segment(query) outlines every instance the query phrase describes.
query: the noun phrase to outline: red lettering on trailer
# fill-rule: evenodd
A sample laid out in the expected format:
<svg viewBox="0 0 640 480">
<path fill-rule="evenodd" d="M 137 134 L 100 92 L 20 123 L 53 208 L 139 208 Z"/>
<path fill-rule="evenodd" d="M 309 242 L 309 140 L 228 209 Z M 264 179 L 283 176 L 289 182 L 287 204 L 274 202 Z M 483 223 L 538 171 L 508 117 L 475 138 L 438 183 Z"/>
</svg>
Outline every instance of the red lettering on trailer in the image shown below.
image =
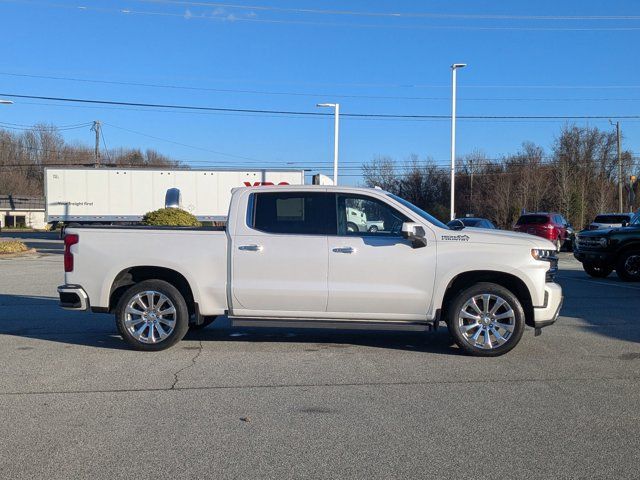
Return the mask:
<svg viewBox="0 0 640 480">
<path fill-rule="evenodd" d="M 273 186 L 276 185 L 272 182 L 254 182 L 253 184 L 250 182 L 247 181 L 243 182 L 246 187 L 269 186 Z M 291 185 L 287 182 L 283 181 L 283 182 L 278 183 L 278 185 Z"/>
</svg>

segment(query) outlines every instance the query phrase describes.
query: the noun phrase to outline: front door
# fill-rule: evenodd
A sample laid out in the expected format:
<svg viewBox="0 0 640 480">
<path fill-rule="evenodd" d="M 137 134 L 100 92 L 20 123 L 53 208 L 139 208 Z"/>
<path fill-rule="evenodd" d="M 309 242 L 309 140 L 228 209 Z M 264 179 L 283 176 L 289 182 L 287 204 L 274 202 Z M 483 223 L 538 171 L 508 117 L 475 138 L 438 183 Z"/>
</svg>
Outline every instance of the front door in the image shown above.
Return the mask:
<svg viewBox="0 0 640 480">
<path fill-rule="evenodd" d="M 426 227 L 427 246 L 413 249 L 410 241 L 401 237 L 401 223 L 412 220 L 392 206 L 378 198 L 352 194 L 337 194 L 336 201 L 338 235 L 328 235 L 329 271 L 328 287 L 329 293 L 327 313 L 336 318 L 348 318 L 402 320 L 424 320 L 430 305 L 434 284 L 436 264 L 436 252 L 435 235 Z M 356 217 L 362 219 L 359 223 L 351 220 Z"/>
<path fill-rule="evenodd" d="M 311 317 L 326 312 L 328 291 L 327 287 L 328 263 L 327 232 L 331 210 L 330 197 L 324 192 L 274 192 L 254 192 L 249 199 L 249 213 L 245 222 L 237 227 L 232 244 L 232 314 L 236 316 Z"/>
</svg>

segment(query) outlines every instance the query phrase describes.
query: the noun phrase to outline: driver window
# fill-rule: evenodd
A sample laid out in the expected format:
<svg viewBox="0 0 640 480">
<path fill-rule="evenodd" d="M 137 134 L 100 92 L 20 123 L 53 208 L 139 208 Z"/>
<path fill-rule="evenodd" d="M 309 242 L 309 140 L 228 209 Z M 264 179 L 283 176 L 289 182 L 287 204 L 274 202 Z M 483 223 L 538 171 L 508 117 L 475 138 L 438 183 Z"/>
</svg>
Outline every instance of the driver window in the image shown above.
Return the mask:
<svg viewBox="0 0 640 480">
<path fill-rule="evenodd" d="M 344 194 L 337 197 L 338 219 L 338 235 L 374 236 L 401 236 L 402 223 L 411 220 L 387 204 L 371 197 Z"/>
</svg>

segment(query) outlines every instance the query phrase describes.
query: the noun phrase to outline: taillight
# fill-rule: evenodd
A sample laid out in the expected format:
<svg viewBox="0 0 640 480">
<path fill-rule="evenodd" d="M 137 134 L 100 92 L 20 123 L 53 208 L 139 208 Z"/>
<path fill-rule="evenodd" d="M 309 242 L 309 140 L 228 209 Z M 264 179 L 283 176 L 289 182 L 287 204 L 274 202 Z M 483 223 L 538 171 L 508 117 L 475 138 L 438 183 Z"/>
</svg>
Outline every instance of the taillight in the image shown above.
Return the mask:
<svg viewBox="0 0 640 480">
<path fill-rule="evenodd" d="M 73 255 L 70 250 L 71 246 L 77 244 L 79 241 L 79 236 L 76 234 L 67 234 L 64 238 L 64 268 L 65 272 L 72 272 L 74 268 L 74 259 Z"/>
</svg>

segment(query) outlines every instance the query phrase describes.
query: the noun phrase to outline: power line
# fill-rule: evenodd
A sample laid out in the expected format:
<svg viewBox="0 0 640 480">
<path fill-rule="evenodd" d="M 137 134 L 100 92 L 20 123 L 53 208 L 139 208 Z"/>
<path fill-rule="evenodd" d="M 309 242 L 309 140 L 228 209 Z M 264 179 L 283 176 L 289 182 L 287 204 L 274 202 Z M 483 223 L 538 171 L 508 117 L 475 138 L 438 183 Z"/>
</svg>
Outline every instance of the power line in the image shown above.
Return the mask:
<svg viewBox="0 0 640 480">
<path fill-rule="evenodd" d="M 330 113 L 263 109 L 245 109 L 189 105 L 169 104 L 145 103 L 136 102 L 103 100 L 40 96 L 5 93 L 0 93 L 0 95 L 6 97 L 90 104 L 160 108 L 184 110 L 250 113 L 261 114 L 321 117 L 333 116 Z M 627 119 L 640 119 L 640 115 L 623 115 L 610 114 L 606 115 L 459 115 L 458 119 L 493 119 L 508 120 L 527 119 L 532 120 L 545 119 L 562 120 L 585 119 L 608 119 L 612 118 Z M 343 113 L 341 117 L 352 118 L 376 118 L 387 119 L 392 118 L 415 119 L 451 119 L 450 115 L 412 114 L 361 113 Z"/>
<path fill-rule="evenodd" d="M 5 122 L 0 122 L 0 127 L 15 130 L 25 131 L 43 129 L 55 129 L 61 131 L 71 130 L 85 128 L 92 123 L 87 123 L 72 125 L 63 125 L 59 126 L 51 124 L 40 124 L 32 125 L 16 124 Z"/>
<path fill-rule="evenodd" d="M 432 18 L 465 19 L 524 20 L 640 20 L 640 16 L 624 15 L 625 16 L 601 15 L 550 16 L 544 15 L 511 15 L 489 14 L 457 14 L 422 12 L 373 12 L 345 10 L 290 8 L 259 5 L 246 5 L 216 2 L 169 0 L 134 0 L 143 3 L 168 4 L 187 6 L 202 6 L 259 11 L 273 11 L 277 12 L 311 14 L 379 17 L 402 18 Z"/>
<path fill-rule="evenodd" d="M 25 78 L 41 79 L 110 85 L 142 87 L 147 88 L 170 89 L 224 93 L 284 96 L 314 97 L 345 98 L 411 100 L 440 101 L 450 101 L 450 97 L 401 96 L 395 95 L 372 95 L 305 92 L 278 91 L 200 87 L 169 84 L 161 84 L 127 81 L 115 81 L 96 79 L 36 74 L 29 74 L 9 72 L 0 72 L 0 75 Z M 547 101 L 551 102 L 560 101 L 640 101 L 640 97 L 636 98 L 621 97 L 615 98 L 534 98 L 512 97 L 460 97 L 460 100 L 469 101 Z"/>
<path fill-rule="evenodd" d="M 460 25 L 414 25 L 344 23 L 292 20 L 258 18 L 254 16 L 238 16 L 234 15 L 220 16 L 207 14 L 177 13 L 142 10 L 105 8 L 81 5 L 82 6 L 43 3 L 38 1 L 22 0 L 1 0 L 5 2 L 18 3 L 50 8 L 85 11 L 111 14 L 115 13 L 123 15 L 177 18 L 188 20 L 196 19 L 217 22 L 234 23 L 238 22 L 279 25 L 292 25 L 345 28 L 422 30 L 458 30 L 481 31 L 562 31 L 578 32 L 611 31 L 623 32 L 640 30 L 640 27 L 533 27 L 511 26 L 482 26 Z M 613 20 L 610 18 L 602 18 L 602 20 Z M 633 17 L 626 20 L 635 20 Z"/>
<path fill-rule="evenodd" d="M 49 103 L 45 102 L 35 102 L 23 101 L 19 105 L 32 105 L 47 106 L 59 108 L 70 108 L 93 109 L 102 111 L 109 110 L 163 113 L 170 114 L 207 115 L 214 115 L 234 117 L 273 118 L 277 118 L 281 119 L 286 118 L 312 120 L 325 120 L 321 117 L 316 117 L 296 115 L 282 115 L 247 113 L 221 112 L 182 110 L 174 110 L 158 108 L 131 107 L 121 106 L 95 106 L 83 104 L 81 105 Z M 525 123 L 529 124 L 552 123 L 563 123 L 567 120 L 559 119 L 509 119 L 505 120 L 495 119 L 468 119 L 458 116 L 457 119 L 463 121 L 476 122 L 480 120 L 484 123 Z M 349 120 L 367 121 L 408 122 L 444 122 L 449 120 L 446 118 L 376 118 L 356 117 Z M 631 123 L 640 122 L 640 119 L 627 119 L 626 124 Z M 598 120 L 607 120 L 612 117 L 607 117 Z"/>
<path fill-rule="evenodd" d="M 439 84 L 397 83 L 367 83 L 357 82 L 351 83 L 337 82 L 303 82 L 279 81 L 267 82 L 257 79 L 220 78 L 216 79 L 205 78 L 206 82 L 218 82 L 238 84 L 239 83 L 256 83 L 274 85 L 283 85 L 327 87 L 368 88 L 418 88 L 422 89 L 435 88 L 443 88 L 450 89 L 451 85 Z M 640 85 L 529 85 L 474 85 L 461 85 L 457 88 L 464 89 L 640 89 Z M 13 72 L 4 72 L 3 75 L 31 75 L 29 74 L 20 74 Z M 70 77 L 52 76 L 53 79 L 66 79 Z M 145 82 L 143 85 L 152 85 Z"/>
<path fill-rule="evenodd" d="M 102 139 L 102 143 L 104 148 L 105 153 L 110 163 L 112 163 L 112 161 L 111 154 L 110 154 L 105 141 L 103 129 L 100 129 L 100 135 Z"/>
<path fill-rule="evenodd" d="M 241 159 L 245 160 L 249 160 L 253 161 L 260 162 L 261 160 L 249 157 L 217 151 L 202 147 L 187 144 L 152 135 L 122 127 L 117 126 L 113 124 L 107 123 L 103 123 L 105 125 L 142 136 L 158 140 L 177 145 L 199 150 L 217 154 Z"/>
</svg>

